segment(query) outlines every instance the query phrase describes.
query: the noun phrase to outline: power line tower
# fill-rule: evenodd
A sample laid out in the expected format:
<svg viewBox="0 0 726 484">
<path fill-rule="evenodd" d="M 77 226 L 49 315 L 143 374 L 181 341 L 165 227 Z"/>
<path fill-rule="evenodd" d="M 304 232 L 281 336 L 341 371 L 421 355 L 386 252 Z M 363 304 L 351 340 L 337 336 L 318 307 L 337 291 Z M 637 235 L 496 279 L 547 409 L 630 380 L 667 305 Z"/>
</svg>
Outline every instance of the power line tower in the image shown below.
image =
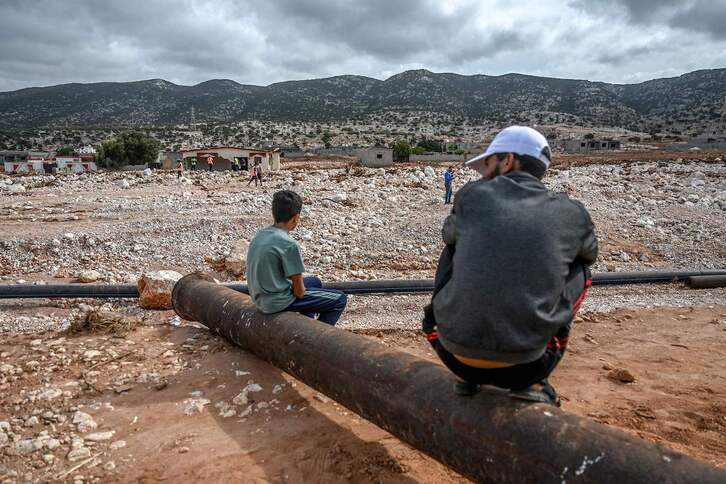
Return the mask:
<svg viewBox="0 0 726 484">
<path fill-rule="evenodd" d="M 191 108 L 190 124 L 192 131 L 193 129 L 194 131 L 196 122 L 195 121 L 195 109 L 193 105 Z"/>
</svg>

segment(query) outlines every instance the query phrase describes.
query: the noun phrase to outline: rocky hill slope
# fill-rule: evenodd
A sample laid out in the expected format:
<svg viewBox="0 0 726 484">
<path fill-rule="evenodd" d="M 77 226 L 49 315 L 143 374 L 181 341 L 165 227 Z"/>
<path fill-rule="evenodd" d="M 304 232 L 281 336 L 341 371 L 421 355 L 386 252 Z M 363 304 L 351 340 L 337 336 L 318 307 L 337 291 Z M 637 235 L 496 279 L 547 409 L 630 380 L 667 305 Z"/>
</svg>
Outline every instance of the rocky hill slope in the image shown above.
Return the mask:
<svg viewBox="0 0 726 484">
<path fill-rule="evenodd" d="M 657 79 L 637 84 L 622 85 L 580 80 L 560 79 L 514 74 L 498 76 L 474 75 L 470 76 L 421 70 L 407 71 L 383 80 L 349 75 L 320 79 L 281 82 L 265 86 L 243 85 L 230 80 L 211 80 L 192 86 L 181 86 L 159 79 L 120 83 L 67 84 L 0 93 L 0 128 L 62 126 L 172 124 L 188 122 L 194 106 L 197 121 L 231 121 L 247 119 L 324 120 L 348 118 L 373 112 L 414 110 L 419 111 L 453 113 L 476 118 L 503 120 L 513 113 L 554 113 L 576 116 L 584 121 L 600 125 L 645 129 L 676 125 L 686 127 L 690 123 L 714 124 L 718 122 L 726 94 L 726 69 L 696 71 L 674 78 Z"/>
</svg>

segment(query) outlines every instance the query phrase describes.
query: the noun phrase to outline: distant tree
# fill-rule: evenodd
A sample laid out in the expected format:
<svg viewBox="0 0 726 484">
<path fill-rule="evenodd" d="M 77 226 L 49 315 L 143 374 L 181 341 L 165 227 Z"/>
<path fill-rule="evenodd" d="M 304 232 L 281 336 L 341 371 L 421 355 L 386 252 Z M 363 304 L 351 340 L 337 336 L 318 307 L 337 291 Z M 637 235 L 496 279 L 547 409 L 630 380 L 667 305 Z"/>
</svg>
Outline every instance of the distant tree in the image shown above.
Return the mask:
<svg viewBox="0 0 726 484">
<path fill-rule="evenodd" d="M 75 152 L 74 148 L 69 146 L 63 146 L 56 151 L 56 154 L 62 156 L 66 156 L 73 155 Z"/>
<path fill-rule="evenodd" d="M 321 138 L 321 140 L 324 144 L 325 148 L 330 148 L 331 146 L 331 141 L 332 137 L 329 131 L 326 130 L 323 134 Z"/>
<path fill-rule="evenodd" d="M 160 143 L 155 139 L 144 133 L 137 131 L 127 131 L 121 133 L 117 138 L 104 142 L 100 146 L 97 155 L 97 160 L 100 166 L 108 168 L 118 168 L 132 164 L 144 164 L 152 162 L 157 158 L 160 147 Z"/>
<path fill-rule="evenodd" d="M 594 138 L 594 134 L 592 133 L 588 133 L 584 135 L 584 139 L 592 139 Z"/>
<path fill-rule="evenodd" d="M 411 154 L 418 155 L 424 154 L 426 151 L 427 150 L 423 147 L 419 145 L 416 146 L 411 149 Z"/>
<path fill-rule="evenodd" d="M 424 151 L 431 152 L 437 152 L 442 151 L 442 143 L 438 141 L 426 138 L 422 138 L 417 144 L 419 148 L 420 147 L 424 149 Z"/>
<path fill-rule="evenodd" d="M 393 148 L 393 152 L 394 158 L 398 161 L 407 161 L 411 153 L 411 147 L 407 140 L 403 139 L 395 143 Z"/>
</svg>

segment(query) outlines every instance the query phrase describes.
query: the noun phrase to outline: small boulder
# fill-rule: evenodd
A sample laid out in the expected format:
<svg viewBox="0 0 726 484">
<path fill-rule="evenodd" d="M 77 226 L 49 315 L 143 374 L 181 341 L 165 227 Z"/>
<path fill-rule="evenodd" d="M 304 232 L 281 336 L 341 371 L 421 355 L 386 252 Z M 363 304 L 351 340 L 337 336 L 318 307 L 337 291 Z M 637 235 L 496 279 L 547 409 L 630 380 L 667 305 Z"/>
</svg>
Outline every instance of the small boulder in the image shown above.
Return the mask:
<svg viewBox="0 0 726 484">
<path fill-rule="evenodd" d="M 17 194 L 24 193 L 26 192 L 26 188 L 21 184 L 15 184 L 7 186 L 7 190 L 12 194 Z"/>
<path fill-rule="evenodd" d="M 97 426 L 97 424 L 90 415 L 84 412 L 80 411 L 76 411 L 73 416 L 72 423 L 76 425 L 79 432 L 86 432 L 95 429 Z"/>
<path fill-rule="evenodd" d="M 95 282 L 99 280 L 103 277 L 98 271 L 92 270 L 83 270 L 77 278 L 77 282 L 84 283 L 90 283 Z"/>
<path fill-rule="evenodd" d="M 172 309 L 171 293 L 175 283 L 183 276 L 176 271 L 166 270 L 143 273 L 137 284 L 140 296 L 139 301 L 140 306 L 146 309 Z"/>
<path fill-rule="evenodd" d="M 631 383 L 635 381 L 635 377 L 627 369 L 621 368 L 615 368 L 608 372 L 607 377 L 611 380 L 620 383 Z"/>
<path fill-rule="evenodd" d="M 428 166 L 424 168 L 424 174 L 428 177 L 434 177 L 436 176 L 435 172 L 432 167 Z"/>
</svg>

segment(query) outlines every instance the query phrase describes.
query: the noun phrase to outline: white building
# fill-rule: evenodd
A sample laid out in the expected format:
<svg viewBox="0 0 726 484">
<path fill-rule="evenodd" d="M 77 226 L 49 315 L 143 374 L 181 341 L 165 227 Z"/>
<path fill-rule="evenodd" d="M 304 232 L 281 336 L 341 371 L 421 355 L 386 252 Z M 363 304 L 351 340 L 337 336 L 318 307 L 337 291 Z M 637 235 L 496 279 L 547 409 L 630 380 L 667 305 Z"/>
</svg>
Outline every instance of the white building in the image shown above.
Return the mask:
<svg viewBox="0 0 726 484">
<path fill-rule="evenodd" d="M 214 171 L 225 170 L 231 169 L 234 162 L 238 161 L 242 170 L 247 170 L 254 164 L 261 163 L 263 171 L 276 170 L 280 170 L 280 154 L 278 150 L 271 151 L 237 147 L 218 146 L 200 149 L 186 150 L 180 153 L 188 168 L 192 159 L 196 159 L 196 170 L 207 170 L 209 165 L 210 160 Z"/>
</svg>

